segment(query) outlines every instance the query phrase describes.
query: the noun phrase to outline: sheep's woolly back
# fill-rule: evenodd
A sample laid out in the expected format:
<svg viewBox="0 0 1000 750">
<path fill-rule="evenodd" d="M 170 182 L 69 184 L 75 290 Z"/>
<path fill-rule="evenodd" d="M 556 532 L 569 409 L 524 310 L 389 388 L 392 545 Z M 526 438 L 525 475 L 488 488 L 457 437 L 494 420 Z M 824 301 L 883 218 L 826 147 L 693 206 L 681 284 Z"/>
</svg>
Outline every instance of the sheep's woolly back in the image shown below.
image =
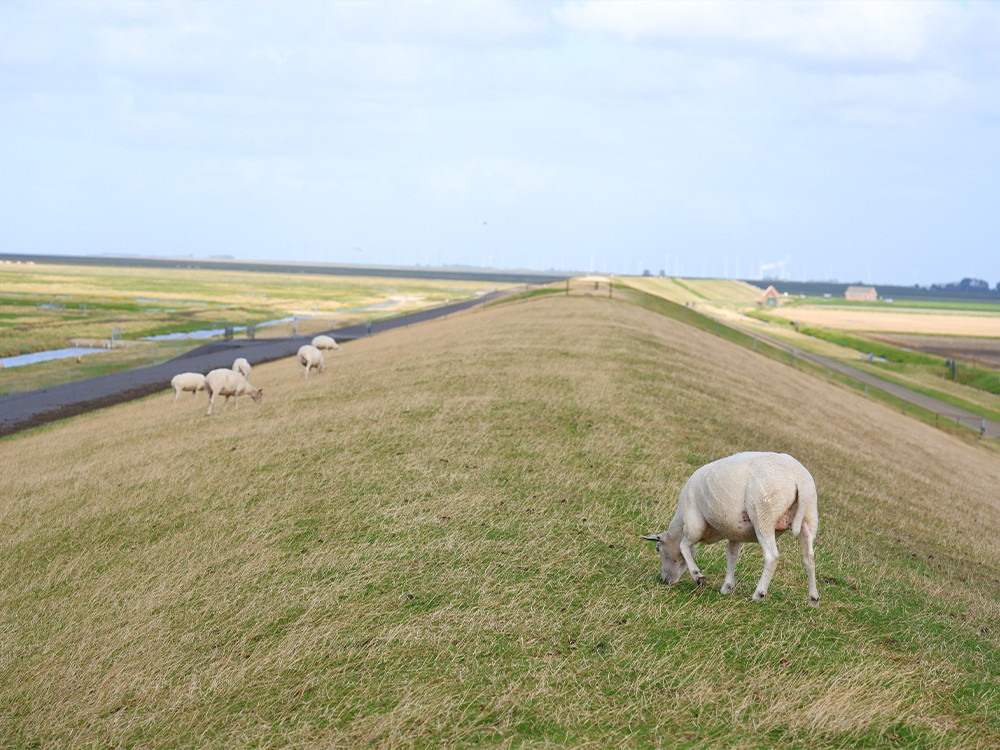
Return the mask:
<svg viewBox="0 0 1000 750">
<path fill-rule="evenodd" d="M 201 389 L 205 387 L 206 381 L 205 376 L 199 373 L 189 372 L 176 374 L 171 380 L 171 384 L 173 388 L 186 390 L 193 389 Z"/>
<path fill-rule="evenodd" d="M 322 352 L 317 347 L 307 344 L 300 347 L 298 351 L 298 360 L 301 365 L 308 367 L 319 367 L 323 365 L 324 360 Z"/>
<path fill-rule="evenodd" d="M 722 534 L 737 533 L 741 514 L 746 513 L 772 522 L 799 500 L 790 526 L 797 536 L 800 532 L 803 521 L 808 521 L 814 534 L 818 527 L 817 492 L 812 476 L 796 459 L 786 454 L 759 452 L 744 452 L 715 461 L 697 469 L 682 489 L 677 513 L 671 525 L 676 534 L 684 527 L 695 528 L 703 518 Z"/>
<path fill-rule="evenodd" d="M 230 369 L 216 369 L 209 372 L 206 378 L 206 383 L 210 392 L 222 395 L 241 395 L 245 393 L 251 393 L 257 390 L 250 385 L 244 376 Z"/>
<path fill-rule="evenodd" d="M 319 335 L 313 338 L 311 344 L 320 349 L 334 349 L 339 350 L 340 348 L 333 337 L 323 334 L 325 335 Z"/>
</svg>

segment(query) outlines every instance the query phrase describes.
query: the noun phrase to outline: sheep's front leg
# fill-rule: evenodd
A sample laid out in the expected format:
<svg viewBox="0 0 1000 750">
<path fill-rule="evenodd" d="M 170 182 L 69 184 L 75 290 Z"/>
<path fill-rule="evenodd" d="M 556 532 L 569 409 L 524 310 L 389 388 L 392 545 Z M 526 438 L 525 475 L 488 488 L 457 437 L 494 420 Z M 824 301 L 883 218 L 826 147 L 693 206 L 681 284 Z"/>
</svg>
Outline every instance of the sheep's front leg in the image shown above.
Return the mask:
<svg viewBox="0 0 1000 750">
<path fill-rule="evenodd" d="M 726 552 L 727 566 L 726 578 L 722 587 L 720 593 L 725 595 L 732 593 L 735 587 L 735 570 L 741 547 L 740 541 L 729 541 Z"/>
<path fill-rule="evenodd" d="M 773 531 L 769 534 L 765 535 L 758 531 L 757 536 L 764 555 L 764 568 L 756 589 L 752 597 L 754 601 L 762 601 L 766 596 L 769 584 L 776 568 L 779 556 L 775 537 Z"/>
<path fill-rule="evenodd" d="M 807 572 L 809 585 L 809 604 L 812 606 L 817 606 L 819 602 L 819 595 L 816 580 L 813 552 L 813 541 L 816 535 L 809 526 L 807 522 L 803 521 L 800 533 L 800 541 L 802 549 L 804 566 Z"/>
<path fill-rule="evenodd" d="M 707 580 L 695 563 L 692 548 L 694 543 L 685 535 L 680 542 L 680 551 L 696 584 L 700 587 L 705 585 Z"/>
</svg>

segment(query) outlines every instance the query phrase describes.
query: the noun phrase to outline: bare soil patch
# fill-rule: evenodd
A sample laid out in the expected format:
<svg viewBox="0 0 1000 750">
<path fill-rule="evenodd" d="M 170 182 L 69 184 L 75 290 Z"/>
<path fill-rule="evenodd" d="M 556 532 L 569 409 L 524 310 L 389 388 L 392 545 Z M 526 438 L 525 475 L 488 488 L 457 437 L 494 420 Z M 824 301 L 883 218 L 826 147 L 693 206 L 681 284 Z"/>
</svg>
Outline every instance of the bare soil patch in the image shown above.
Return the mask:
<svg viewBox="0 0 1000 750">
<path fill-rule="evenodd" d="M 898 346 L 936 355 L 980 362 L 1000 368 L 1000 339 L 992 338 L 980 338 L 933 336 L 895 334 L 890 336 L 874 336 L 880 340 Z"/>
</svg>

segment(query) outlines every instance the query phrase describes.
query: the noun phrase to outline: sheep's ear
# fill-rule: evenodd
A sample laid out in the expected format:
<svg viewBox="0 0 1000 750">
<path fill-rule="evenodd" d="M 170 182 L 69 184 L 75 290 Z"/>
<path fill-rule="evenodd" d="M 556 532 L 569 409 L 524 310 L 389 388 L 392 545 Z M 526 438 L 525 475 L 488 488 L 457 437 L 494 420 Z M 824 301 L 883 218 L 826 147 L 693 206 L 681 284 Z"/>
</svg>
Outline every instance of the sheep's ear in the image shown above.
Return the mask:
<svg viewBox="0 0 1000 750">
<path fill-rule="evenodd" d="M 642 539 L 649 541 L 656 542 L 661 541 L 660 536 L 658 535 L 642 535 Z"/>
</svg>

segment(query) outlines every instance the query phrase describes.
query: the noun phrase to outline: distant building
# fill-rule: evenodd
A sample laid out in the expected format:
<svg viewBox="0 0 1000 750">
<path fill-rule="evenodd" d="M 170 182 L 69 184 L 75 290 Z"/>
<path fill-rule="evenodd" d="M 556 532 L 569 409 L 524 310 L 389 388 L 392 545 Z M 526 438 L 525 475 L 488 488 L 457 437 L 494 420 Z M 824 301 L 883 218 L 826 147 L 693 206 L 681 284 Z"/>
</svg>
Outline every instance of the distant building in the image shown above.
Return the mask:
<svg viewBox="0 0 1000 750">
<path fill-rule="evenodd" d="M 873 302 L 877 301 L 878 297 L 876 289 L 870 286 L 848 286 L 845 295 L 845 300 L 856 301 L 864 301 Z"/>
<path fill-rule="evenodd" d="M 773 285 L 769 285 L 762 295 L 762 304 L 770 306 L 777 306 L 780 296 L 780 295 Z"/>
</svg>

